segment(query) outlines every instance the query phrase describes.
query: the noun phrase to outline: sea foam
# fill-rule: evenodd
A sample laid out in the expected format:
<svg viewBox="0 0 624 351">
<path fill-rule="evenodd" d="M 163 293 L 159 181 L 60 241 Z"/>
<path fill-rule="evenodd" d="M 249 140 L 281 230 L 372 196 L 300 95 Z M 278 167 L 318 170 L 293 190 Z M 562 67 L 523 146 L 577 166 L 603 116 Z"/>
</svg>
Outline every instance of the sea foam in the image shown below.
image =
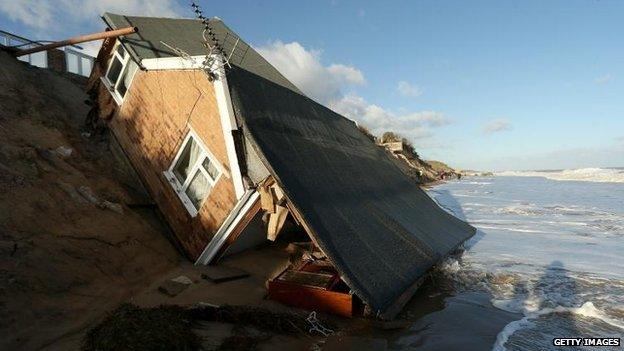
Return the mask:
<svg viewBox="0 0 624 351">
<path fill-rule="evenodd" d="M 447 260 L 438 266 L 440 280 L 455 291 L 484 291 L 492 297 L 491 303 L 499 309 L 520 314 L 517 320 L 509 324 L 499 331 L 494 350 L 537 349 L 557 349 L 551 344 L 554 337 L 570 335 L 604 337 L 623 334 L 624 326 L 624 258 L 621 254 L 624 250 L 624 183 L 553 182 L 543 175 L 547 172 L 535 172 L 540 177 L 486 177 L 480 185 L 471 179 L 444 183 L 427 192 L 448 212 L 466 220 L 478 229 L 477 234 L 464 245 L 466 251 L 460 256 Z M 568 172 L 568 179 L 583 173 L 598 175 L 602 170 Z M 606 170 L 603 175 L 619 176 L 624 170 Z"/>
<path fill-rule="evenodd" d="M 542 177 L 554 180 L 565 181 L 578 181 L 603 182 L 624 183 L 624 169 L 602 168 L 581 168 L 579 169 L 572 169 L 553 171 L 506 171 L 494 173 L 498 176 L 513 176 L 536 177 Z"/>
<path fill-rule="evenodd" d="M 598 319 L 609 325 L 624 331 L 624 323 L 610 317 L 606 314 L 595 307 L 592 301 L 588 301 L 579 307 L 570 307 L 558 306 L 554 308 L 546 308 L 534 311 L 527 310 L 524 318 L 507 324 L 503 330 L 497 335 L 497 339 L 493 347 L 492 351 L 506 351 L 505 345 L 511 336 L 516 332 L 522 329 L 529 328 L 534 326 L 534 320 L 541 316 L 553 313 L 565 313 Z M 494 300 L 493 305 L 498 308 L 509 311 L 509 301 L 498 301 Z"/>
</svg>

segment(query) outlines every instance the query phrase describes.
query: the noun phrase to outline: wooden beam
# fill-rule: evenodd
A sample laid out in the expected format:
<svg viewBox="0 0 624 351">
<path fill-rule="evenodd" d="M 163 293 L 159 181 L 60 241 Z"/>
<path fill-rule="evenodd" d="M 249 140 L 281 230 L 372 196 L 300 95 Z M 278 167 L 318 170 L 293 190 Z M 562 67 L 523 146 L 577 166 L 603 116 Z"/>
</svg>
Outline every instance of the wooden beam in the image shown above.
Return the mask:
<svg viewBox="0 0 624 351">
<path fill-rule="evenodd" d="M 120 29 L 107 31 L 94 33 L 75 37 L 69 39 L 27 49 L 17 51 L 13 55 L 17 57 L 34 53 L 42 51 L 46 51 L 52 49 L 64 46 L 72 45 L 91 41 L 132 34 L 138 31 L 138 27 L 127 27 Z"/>
<path fill-rule="evenodd" d="M 288 215 L 289 211 L 287 207 L 276 205 L 275 208 L 275 213 L 270 214 L 269 219 L 267 234 L 267 239 L 274 242 L 276 238 L 282 229 Z"/>
</svg>

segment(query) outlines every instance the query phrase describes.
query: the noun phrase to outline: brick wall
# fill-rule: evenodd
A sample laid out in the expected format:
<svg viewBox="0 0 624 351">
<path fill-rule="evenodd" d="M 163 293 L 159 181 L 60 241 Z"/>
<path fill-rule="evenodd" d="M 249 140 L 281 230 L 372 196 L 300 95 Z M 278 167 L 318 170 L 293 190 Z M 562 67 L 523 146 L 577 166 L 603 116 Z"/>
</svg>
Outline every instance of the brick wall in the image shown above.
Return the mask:
<svg viewBox="0 0 624 351">
<path fill-rule="evenodd" d="M 112 115 L 108 123 L 111 129 L 177 237 L 179 241 L 192 259 L 197 258 L 223 222 L 237 201 L 229 167 L 229 161 L 213 86 L 202 71 L 185 70 L 181 71 L 167 70 L 169 71 L 138 71 L 126 96 L 122 105 L 118 107 L 104 86 L 100 84 L 98 101 L 102 118 Z M 221 176 L 205 201 L 196 217 L 192 218 L 163 174 L 170 166 L 184 139 L 189 130 L 190 125 L 229 174 Z"/>
<path fill-rule="evenodd" d="M 67 72 L 67 68 L 65 56 L 64 52 L 60 50 L 48 50 L 47 53 L 48 68 L 58 72 Z"/>
</svg>

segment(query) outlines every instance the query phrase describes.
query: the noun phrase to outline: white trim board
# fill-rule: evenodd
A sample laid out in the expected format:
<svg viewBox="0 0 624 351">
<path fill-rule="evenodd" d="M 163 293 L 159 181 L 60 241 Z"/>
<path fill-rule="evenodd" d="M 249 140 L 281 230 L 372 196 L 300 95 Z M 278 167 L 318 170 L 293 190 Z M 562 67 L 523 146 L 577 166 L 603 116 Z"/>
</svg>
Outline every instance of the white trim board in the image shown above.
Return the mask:
<svg viewBox="0 0 624 351">
<path fill-rule="evenodd" d="M 107 63 L 107 67 L 100 79 L 101 81 L 112 96 L 117 105 L 121 106 L 132 85 L 134 78 L 140 68 L 132 58 L 129 51 L 127 49 L 120 41 L 113 47 L 112 55 Z M 121 68 L 118 76 L 115 82 L 109 81 L 108 75 L 112 66 L 116 59 L 121 63 Z M 121 81 L 125 81 L 129 69 L 133 69 L 133 71 L 129 77 L 130 81 L 126 87 L 126 91 L 122 97 L 117 90 L 117 88 Z M 125 57 L 122 57 L 117 51 L 121 47 L 125 53 Z"/>
<path fill-rule="evenodd" d="M 225 72 L 223 67 L 222 60 L 219 56 L 215 56 L 213 63 L 214 70 L 217 72 L 216 77 L 213 81 L 218 108 L 225 140 L 232 178 L 237 199 L 241 198 L 245 192 L 243 181 L 232 131 L 238 130 L 238 128 L 234 114 Z"/>
<path fill-rule="evenodd" d="M 181 57 L 171 57 L 161 58 L 141 59 L 141 65 L 147 70 L 172 70 L 179 69 L 177 70 L 192 69 L 201 69 L 205 60 L 206 56 L 204 55 L 197 56 L 190 56 L 185 58 Z"/>
<path fill-rule="evenodd" d="M 255 202 L 259 200 L 260 194 L 255 190 L 247 190 L 237 203 L 211 240 L 206 246 L 197 260 L 196 260 L 195 265 L 206 265 L 211 263 L 233 230 L 247 213 L 254 204 Z"/>
<path fill-rule="evenodd" d="M 219 181 L 222 176 L 230 178 L 229 174 L 217 159 L 206 146 L 201 139 L 189 124 L 189 129 L 175 156 L 168 169 L 163 172 L 165 177 L 172 187 L 191 216 L 196 217 L 199 213 L 203 204 Z M 173 171 L 187 144 L 191 138 L 198 144 L 202 154 L 193 166 L 188 177 L 182 185 L 173 172 Z M 187 194 L 185 193 L 184 189 L 198 171 L 203 173 L 211 185 L 211 189 L 206 196 L 200 203 L 199 208 L 195 208 Z M 205 156 L 209 158 L 211 163 L 215 165 L 219 173 L 215 179 L 202 169 L 202 163 Z"/>
</svg>

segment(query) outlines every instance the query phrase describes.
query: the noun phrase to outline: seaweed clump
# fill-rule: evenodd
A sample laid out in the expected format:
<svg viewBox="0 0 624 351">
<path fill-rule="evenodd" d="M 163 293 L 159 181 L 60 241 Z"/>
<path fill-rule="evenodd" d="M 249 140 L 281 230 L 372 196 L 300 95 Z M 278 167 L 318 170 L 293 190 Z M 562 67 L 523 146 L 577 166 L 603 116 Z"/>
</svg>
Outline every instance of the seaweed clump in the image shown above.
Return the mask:
<svg viewBox="0 0 624 351">
<path fill-rule="evenodd" d="M 88 331 L 83 341 L 82 351 L 145 350 L 160 350 L 195 351 L 201 348 L 201 339 L 193 330 L 195 323 L 188 310 L 180 306 L 166 305 L 150 308 L 141 308 L 135 305 L 126 303 L 109 313 L 99 325 Z"/>
</svg>

